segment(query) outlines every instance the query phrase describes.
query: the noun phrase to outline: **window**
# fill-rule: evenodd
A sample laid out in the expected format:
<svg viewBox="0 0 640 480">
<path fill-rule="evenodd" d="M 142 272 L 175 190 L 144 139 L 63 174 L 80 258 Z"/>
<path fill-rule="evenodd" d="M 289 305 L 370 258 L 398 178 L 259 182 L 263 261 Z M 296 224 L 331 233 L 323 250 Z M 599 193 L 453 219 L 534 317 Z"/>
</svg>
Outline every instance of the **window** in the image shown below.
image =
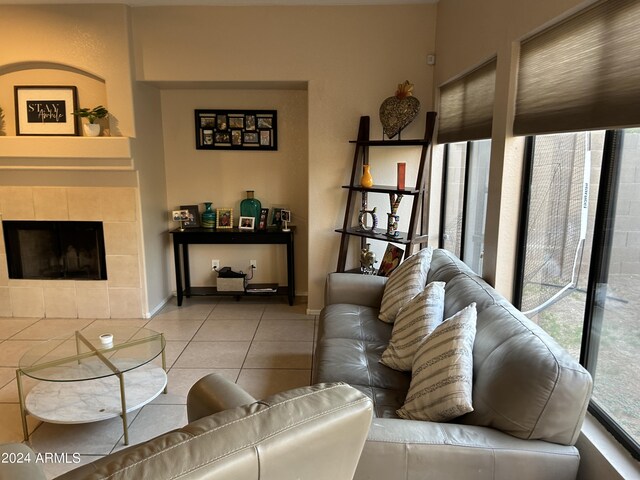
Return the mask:
<svg viewBox="0 0 640 480">
<path fill-rule="evenodd" d="M 490 140 L 479 140 L 479 141 L 455 143 L 446 145 L 444 160 L 445 174 L 443 178 L 441 222 L 442 227 L 440 246 L 453 252 L 458 256 L 478 274 L 482 275 L 482 262 L 484 250 L 484 239 L 489 173 L 489 167 L 491 144 Z"/>
<path fill-rule="evenodd" d="M 586 366 L 594 378 L 594 390 L 590 410 L 604 422 L 623 443 L 637 455 L 640 438 L 640 375 L 636 364 L 640 354 L 640 332 L 637 312 L 640 308 L 640 219 L 638 193 L 640 189 L 640 129 L 602 131 L 530 136 L 524 186 L 526 191 L 521 233 L 523 238 L 521 255 L 519 286 L 515 293 L 515 302 L 529 316 Z"/>
<path fill-rule="evenodd" d="M 640 3 L 636 0 L 602 0 L 527 39 L 521 45 L 513 130 L 516 135 L 529 135 L 524 172 L 523 217 L 520 226 L 520 248 L 514 302 L 530 315 L 585 365 L 594 378 L 594 393 L 589 409 L 635 457 L 640 458 L 640 378 L 636 364 L 640 354 L 640 336 L 637 319 L 640 266 L 640 221 L 638 196 L 640 153 L 637 127 L 640 123 L 640 82 L 634 81 L 640 73 Z"/>
<path fill-rule="evenodd" d="M 441 228 L 440 248 L 447 249 L 462 258 L 462 230 L 465 178 L 467 151 L 467 142 L 449 144 L 445 145 L 444 162 L 444 169 L 442 195 Z"/>
<path fill-rule="evenodd" d="M 487 201 L 489 181 L 489 171 L 491 144 L 491 140 L 470 142 L 470 152 L 468 166 L 468 173 L 466 185 L 464 224 L 464 247 L 462 258 L 477 274 L 482 275 L 482 270 L 484 250 L 484 239 Z"/>
</svg>

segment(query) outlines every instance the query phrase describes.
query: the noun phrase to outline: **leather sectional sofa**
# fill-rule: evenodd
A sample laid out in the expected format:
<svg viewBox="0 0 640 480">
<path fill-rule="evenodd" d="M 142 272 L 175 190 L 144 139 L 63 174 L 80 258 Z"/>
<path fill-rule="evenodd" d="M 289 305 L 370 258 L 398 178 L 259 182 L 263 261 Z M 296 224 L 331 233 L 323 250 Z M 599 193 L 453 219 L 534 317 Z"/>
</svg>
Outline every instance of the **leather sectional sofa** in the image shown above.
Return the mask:
<svg viewBox="0 0 640 480">
<path fill-rule="evenodd" d="M 356 479 L 480 479 L 505 480 L 576 479 L 580 457 L 574 445 L 578 437 L 592 390 L 592 380 L 588 372 L 544 331 L 526 317 L 449 251 L 434 250 L 426 282 L 445 281 L 444 319 L 475 301 L 478 313 L 475 342 L 473 348 L 473 411 L 446 423 L 400 419 L 396 412 L 403 404 L 410 385 L 411 373 L 393 370 L 378 362 L 390 339 L 392 326 L 377 319 L 387 278 L 343 273 L 329 274 L 327 282 L 325 307 L 321 313 L 313 376 L 313 382 L 347 382 L 371 398 L 374 405 L 374 418 L 355 475 Z"/>
<path fill-rule="evenodd" d="M 146 442 L 123 449 L 59 476 L 57 480 L 177 480 L 293 480 L 303 478 L 307 480 L 351 480 L 372 418 L 370 400 L 360 392 L 345 384 L 318 385 L 291 390 L 257 401 L 238 386 L 218 374 L 202 377 L 191 389 L 187 399 L 188 426 L 166 433 Z M 0 480 L 46 480 L 42 461 L 38 461 L 38 455 L 25 444 L 0 444 Z"/>
</svg>

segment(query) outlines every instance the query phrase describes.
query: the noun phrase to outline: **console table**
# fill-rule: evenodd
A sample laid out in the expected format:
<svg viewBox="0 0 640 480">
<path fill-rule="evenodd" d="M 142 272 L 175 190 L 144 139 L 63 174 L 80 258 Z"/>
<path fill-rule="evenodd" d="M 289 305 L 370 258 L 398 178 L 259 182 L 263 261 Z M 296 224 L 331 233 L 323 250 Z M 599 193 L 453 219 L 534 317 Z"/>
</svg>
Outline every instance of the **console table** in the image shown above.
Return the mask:
<svg viewBox="0 0 640 480">
<path fill-rule="evenodd" d="M 289 305 L 293 305 L 295 297 L 294 251 L 293 230 L 287 232 L 277 229 L 269 229 L 265 231 L 242 231 L 236 228 L 215 230 L 208 228 L 189 228 L 184 230 L 176 229 L 169 232 L 173 238 L 177 296 L 177 304 L 181 307 L 184 295 L 188 298 L 193 295 L 229 295 L 239 297 L 245 295 L 264 295 L 264 293 L 230 292 L 218 292 L 215 287 L 192 287 L 190 279 L 189 254 L 189 244 L 284 244 L 287 248 L 287 287 L 278 287 L 277 294 L 288 296 Z"/>
</svg>

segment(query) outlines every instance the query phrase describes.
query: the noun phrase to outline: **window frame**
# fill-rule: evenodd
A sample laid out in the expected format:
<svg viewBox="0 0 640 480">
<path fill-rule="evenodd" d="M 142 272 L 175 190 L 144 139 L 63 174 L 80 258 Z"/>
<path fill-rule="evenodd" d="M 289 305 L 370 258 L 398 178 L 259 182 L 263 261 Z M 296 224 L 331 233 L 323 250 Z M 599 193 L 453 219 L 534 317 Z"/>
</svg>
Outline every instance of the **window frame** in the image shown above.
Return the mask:
<svg viewBox="0 0 640 480">
<path fill-rule="evenodd" d="M 619 185 L 621 160 L 620 149 L 623 135 L 622 130 L 606 129 L 605 140 L 602 156 L 602 163 L 594 224 L 594 234 L 591 252 L 579 362 L 595 377 L 597 358 L 601 326 L 603 322 L 603 309 L 597 305 L 598 293 L 598 285 L 608 281 L 609 264 L 612 252 L 616 206 Z M 518 240 L 514 283 L 513 288 L 513 303 L 516 308 L 521 309 L 523 296 L 524 271 L 527 245 L 527 229 L 528 225 L 535 150 L 535 136 L 526 136 L 525 146 L 520 210 L 518 228 Z M 640 460 L 640 444 L 619 425 L 592 397 L 589 403 L 588 410 L 614 437 L 620 443 L 628 450 L 635 459 Z"/>
</svg>

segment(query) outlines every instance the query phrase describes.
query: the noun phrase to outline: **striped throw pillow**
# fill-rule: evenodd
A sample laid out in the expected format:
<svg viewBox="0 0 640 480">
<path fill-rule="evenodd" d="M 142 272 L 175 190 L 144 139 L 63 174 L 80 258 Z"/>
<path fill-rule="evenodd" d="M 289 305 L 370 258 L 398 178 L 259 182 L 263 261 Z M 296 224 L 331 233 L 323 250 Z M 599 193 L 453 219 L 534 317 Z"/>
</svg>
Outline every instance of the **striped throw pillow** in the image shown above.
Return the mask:
<svg viewBox="0 0 640 480">
<path fill-rule="evenodd" d="M 382 356 L 380 362 L 388 367 L 401 371 L 411 371 L 414 355 L 425 338 L 443 321 L 445 290 L 445 282 L 433 282 L 401 308 L 394 323 L 390 342 Z"/>
<path fill-rule="evenodd" d="M 425 340 L 416 353 L 414 360 L 411 383 L 404 405 L 396 413 L 404 419 L 424 420 L 438 422 L 448 421 L 473 410 L 472 401 L 473 347 L 476 331 L 476 323 L 477 317 L 476 304 L 473 303 L 443 322 Z"/>
<path fill-rule="evenodd" d="M 385 286 L 379 314 L 379 319 L 387 323 L 393 323 L 400 309 L 425 288 L 428 273 L 432 257 L 433 252 L 432 248 L 428 247 L 419 251 L 408 258 L 395 269 L 390 276 Z"/>
</svg>

